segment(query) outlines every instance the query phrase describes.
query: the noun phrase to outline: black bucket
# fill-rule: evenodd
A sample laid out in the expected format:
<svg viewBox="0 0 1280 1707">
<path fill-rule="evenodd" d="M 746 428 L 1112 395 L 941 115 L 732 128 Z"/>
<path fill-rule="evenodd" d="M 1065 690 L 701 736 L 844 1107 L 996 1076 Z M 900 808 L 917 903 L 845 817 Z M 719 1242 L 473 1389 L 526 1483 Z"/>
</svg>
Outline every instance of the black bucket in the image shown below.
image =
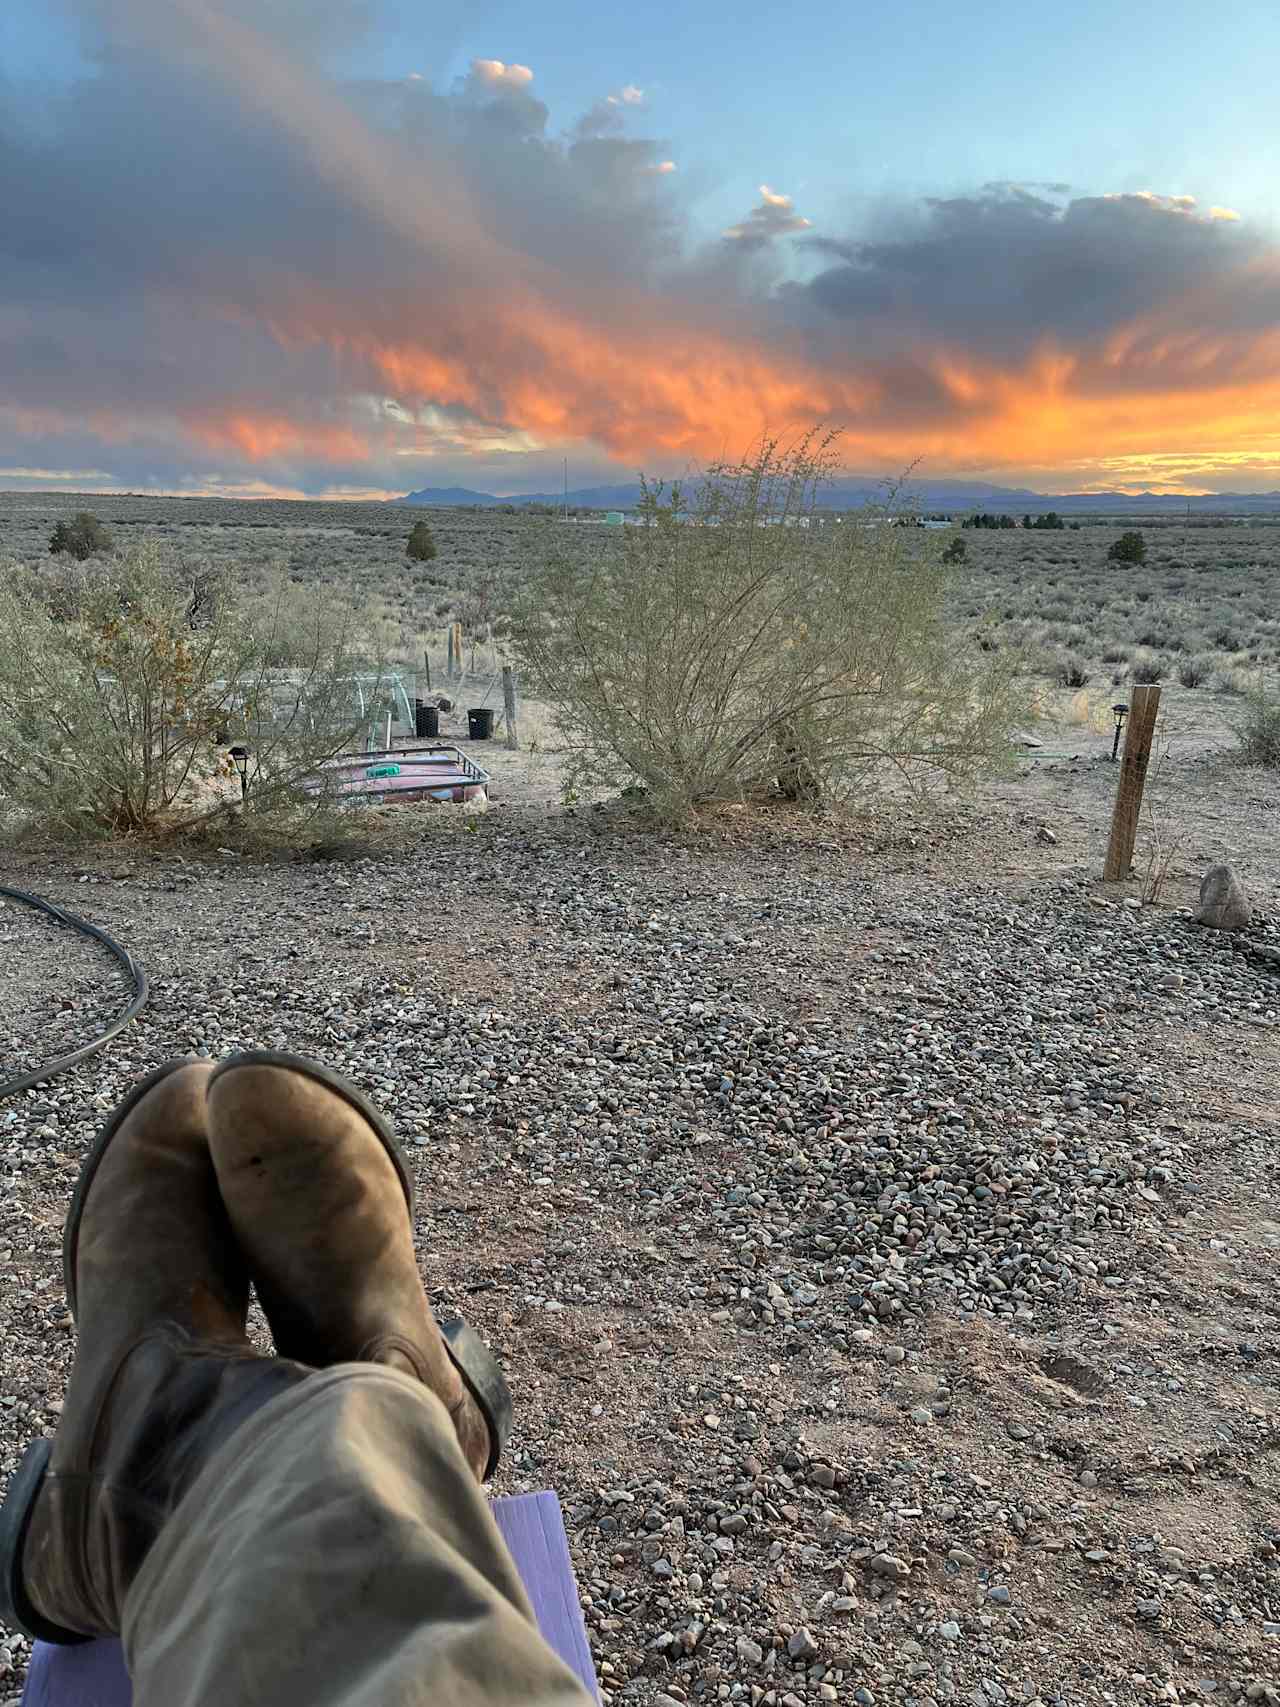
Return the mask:
<svg viewBox="0 0 1280 1707">
<path fill-rule="evenodd" d="M 428 704 L 420 700 L 415 700 L 415 734 L 417 738 L 433 738 L 439 736 L 439 712 L 436 706 Z"/>
<path fill-rule="evenodd" d="M 468 727 L 470 739 L 477 741 L 489 740 L 492 735 L 495 717 L 495 711 L 487 708 L 468 708 Z"/>
</svg>

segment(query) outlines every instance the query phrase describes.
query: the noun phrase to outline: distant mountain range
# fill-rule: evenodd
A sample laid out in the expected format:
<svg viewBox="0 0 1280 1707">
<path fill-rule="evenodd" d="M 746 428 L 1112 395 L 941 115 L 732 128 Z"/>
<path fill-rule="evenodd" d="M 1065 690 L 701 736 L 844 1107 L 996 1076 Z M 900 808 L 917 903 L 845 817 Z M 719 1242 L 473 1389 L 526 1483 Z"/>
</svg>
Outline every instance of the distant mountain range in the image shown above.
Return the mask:
<svg viewBox="0 0 1280 1707">
<path fill-rule="evenodd" d="M 1112 492 L 1048 495 L 1021 488 L 1007 488 L 979 482 L 924 480 L 905 487 L 916 507 L 931 510 L 1039 513 L 1052 510 L 1063 514 L 1110 512 L 1124 514 L 1280 513 L 1280 490 L 1263 493 L 1220 493 L 1192 496 L 1144 492 L 1139 494 Z M 419 489 L 391 503 L 422 507 L 493 507 L 502 505 L 559 507 L 567 501 L 564 493 L 532 493 L 503 497 L 459 487 Z M 570 507 L 606 510 L 632 509 L 641 497 L 638 483 L 571 489 L 566 498 Z M 844 510 L 884 501 L 884 483 L 857 477 L 834 481 L 823 491 L 822 507 Z"/>
</svg>

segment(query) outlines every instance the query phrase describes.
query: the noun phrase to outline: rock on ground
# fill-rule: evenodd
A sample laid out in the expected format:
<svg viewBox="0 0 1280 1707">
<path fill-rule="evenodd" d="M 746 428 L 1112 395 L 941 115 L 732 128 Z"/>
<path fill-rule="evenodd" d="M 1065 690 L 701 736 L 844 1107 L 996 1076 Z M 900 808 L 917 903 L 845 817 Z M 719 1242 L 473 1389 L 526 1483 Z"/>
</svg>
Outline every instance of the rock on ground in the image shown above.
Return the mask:
<svg viewBox="0 0 1280 1707">
<path fill-rule="evenodd" d="M 1251 922 L 1252 908 L 1243 884 L 1234 869 L 1228 865 L 1215 865 L 1205 874 L 1200 887 L 1200 905 L 1196 915 L 1197 922 L 1215 929 L 1236 930 L 1247 928 Z"/>
</svg>

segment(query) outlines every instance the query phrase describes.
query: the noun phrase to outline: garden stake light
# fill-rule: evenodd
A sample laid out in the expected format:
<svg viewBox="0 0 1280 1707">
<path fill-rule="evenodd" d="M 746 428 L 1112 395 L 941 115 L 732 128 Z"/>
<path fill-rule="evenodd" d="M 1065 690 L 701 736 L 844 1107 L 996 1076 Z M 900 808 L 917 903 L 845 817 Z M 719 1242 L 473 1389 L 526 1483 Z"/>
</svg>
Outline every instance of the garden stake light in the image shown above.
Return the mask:
<svg viewBox="0 0 1280 1707">
<path fill-rule="evenodd" d="M 1112 706 L 1115 723 L 1112 757 L 1112 762 L 1116 762 L 1120 738 L 1129 709 L 1128 705 L 1124 703 L 1117 703 Z"/>
<path fill-rule="evenodd" d="M 250 755 L 246 747 L 238 745 L 230 747 L 230 756 L 235 764 L 240 778 L 242 802 L 247 799 L 247 774 Z"/>
</svg>

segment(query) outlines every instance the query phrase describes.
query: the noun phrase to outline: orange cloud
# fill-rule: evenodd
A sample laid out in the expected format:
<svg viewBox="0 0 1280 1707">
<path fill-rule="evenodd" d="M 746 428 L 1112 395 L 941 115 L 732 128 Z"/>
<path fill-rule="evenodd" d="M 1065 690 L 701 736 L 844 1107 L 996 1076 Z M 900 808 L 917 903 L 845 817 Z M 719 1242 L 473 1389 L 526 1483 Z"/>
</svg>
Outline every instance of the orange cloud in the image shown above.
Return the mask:
<svg viewBox="0 0 1280 1707">
<path fill-rule="evenodd" d="M 852 466 L 893 467 L 923 456 L 932 472 L 1078 466 L 1100 452 L 1119 457 L 1268 442 L 1280 402 L 1280 331 L 1230 335 L 1191 329 L 1210 315 L 1203 300 L 1177 304 L 1116 329 L 1093 349 L 1071 350 L 1046 337 L 1016 363 L 921 338 L 908 348 L 820 359 L 802 334 L 753 325 L 725 334 L 700 312 L 682 327 L 665 319 L 663 301 L 631 296 L 606 320 L 564 310 L 528 291 L 423 310 L 431 334 L 390 335 L 359 325 L 358 306 L 314 297 L 279 334 L 294 343 L 320 343 L 365 377 L 370 390 L 398 398 L 407 419 L 431 403 L 527 434 L 542 445 L 594 443 L 635 466 L 654 456 L 704 458 L 734 452 L 760 433 L 794 431 L 821 419 L 843 428 L 846 458 Z M 325 429 L 336 459 L 350 453 L 345 434 Z M 415 319 L 407 304 L 394 304 L 387 313 L 393 323 Z M 287 438 L 287 426 L 277 421 L 271 433 Z"/>
<path fill-rule="evenodd" d="M 337 464 L 367 461 L 372 453 L 371 437 L 348 426 L 303 422 L 287 415 L 253 411 L 251 407 L 222 414 L 215 408 L 186 412 L 181 421 L 192 442 L 214 452 L 232 452 L 252 463 L 306 458 Z"/>
<path fill-rule="evenodd" d="M 375 393 L 398 400 L 390 410 L 347 422 L 312 421 L 246 400 L 227 410 L 188 411 L 180 420 L 195 444 L 257 464 L 306 459 L 339 466 L 432 448 L 442 441 L 438 428 L 420 426 L 424 410 L 455 410 L 481 425 L 446 437 L 459 450 L 513 435 L 530 448 L 595 444 L 633 467 L 734 454 L 760 434 L 797 432 L 819 420 L 842 427 L 845 463 L 866 470 L 897 469 L 920 458 L 932 473 L 1072 469 L 1084 485 L 1091 467 L 1138 483 L 1155 447 L 1188 469 L 1234 450 L 1253 465 L 1280 468 L 1280 333 L 1264 333 L 1240 344 L 1176 334 L 1158 320 L 1134 322 L 1091 353 L 1068 352 L 1047 339 L 1017 366 L 944 347 L 922 346 L 862 362 L 818 363 L 798 339 L 783 347 L 760 336 L 720 336 L 701 325 L 683 329 L 637 316 L 625 333 L 528 299 L 476 314 L 474 326 L 441 324 L 438 339 L 376 337 L 356 326 L 318 325 L 319 305 L 289 335 L 295 343 L 322 342 Z"/>
</svg>

